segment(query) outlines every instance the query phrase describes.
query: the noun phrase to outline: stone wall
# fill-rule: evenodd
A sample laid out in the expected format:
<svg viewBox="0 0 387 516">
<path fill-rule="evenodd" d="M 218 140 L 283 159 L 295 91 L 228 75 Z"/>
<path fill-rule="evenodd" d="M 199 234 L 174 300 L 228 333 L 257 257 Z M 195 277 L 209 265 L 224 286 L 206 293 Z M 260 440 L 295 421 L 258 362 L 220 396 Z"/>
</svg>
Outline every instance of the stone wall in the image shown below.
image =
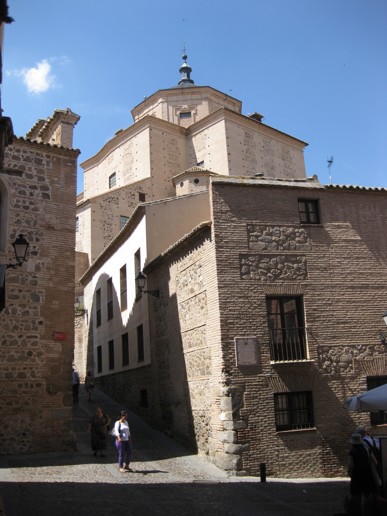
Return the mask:
<svg viewBox="0 0 387 516">
<path fill-rule="evenodd" d="M 8 191 L 7 227 L 2 220 L 1 231 L 7 233 L 8 249 L 2 260 L 11 261 L 13 255 L 11 244 L 19 233 L 24 235 L 30 243 L 26 262 L 20 268 L 6 270 L 6 307 L 0 314 L 0 408 L 3 422 L 0 431 L 0 454 L 18 453 L 68 449 L 73 447 L 71 415 L 72 398 L 71 391 L 71 371 L 74 341 L 74 235 L 77 151 L 16 138 L 14 143 L 6 149 L 4 167 L 0 180 Z"/>
</svg>

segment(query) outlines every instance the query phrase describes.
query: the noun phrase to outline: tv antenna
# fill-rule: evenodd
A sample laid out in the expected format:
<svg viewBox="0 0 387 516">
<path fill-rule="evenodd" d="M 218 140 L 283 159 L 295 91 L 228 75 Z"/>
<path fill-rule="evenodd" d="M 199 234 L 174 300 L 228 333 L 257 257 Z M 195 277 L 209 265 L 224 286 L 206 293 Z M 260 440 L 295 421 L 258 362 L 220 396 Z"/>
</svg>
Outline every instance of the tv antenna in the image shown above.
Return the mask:
<svg viewBox="0 0 387 516">
<path fill-rule="evenodd" d="M 329 184 L 332 184 L 332 181 L 331 170 L 330 170 L 332 165 L 334 161 L 334 157 L 333 156 L 329 156 L 331 157 L 327 158 L 327 162 L 329 177 Z"/>
</svg>

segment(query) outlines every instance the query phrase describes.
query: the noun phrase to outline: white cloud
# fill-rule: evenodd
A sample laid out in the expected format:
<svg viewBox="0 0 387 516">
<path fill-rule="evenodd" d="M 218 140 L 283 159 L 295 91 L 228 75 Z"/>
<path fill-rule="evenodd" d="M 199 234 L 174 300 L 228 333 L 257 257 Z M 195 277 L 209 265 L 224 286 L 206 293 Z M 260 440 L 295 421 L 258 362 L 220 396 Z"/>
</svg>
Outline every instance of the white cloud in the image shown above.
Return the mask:
<svg viewBox="0 0 387 516">
<path fill-rule="evenodd" d="M 38 94 L 43 93 L 49 90 L 54 84 L 55 80 L 55 76 L 51 72 L 51 66 L 47 59 L 43 59 L 43 60 L 37 63 L 35 67 L 30 68 L 21 70 L 20 74 L 23 78 L 23 81 L 27 88 L 29 92 Z"/>
</svg>

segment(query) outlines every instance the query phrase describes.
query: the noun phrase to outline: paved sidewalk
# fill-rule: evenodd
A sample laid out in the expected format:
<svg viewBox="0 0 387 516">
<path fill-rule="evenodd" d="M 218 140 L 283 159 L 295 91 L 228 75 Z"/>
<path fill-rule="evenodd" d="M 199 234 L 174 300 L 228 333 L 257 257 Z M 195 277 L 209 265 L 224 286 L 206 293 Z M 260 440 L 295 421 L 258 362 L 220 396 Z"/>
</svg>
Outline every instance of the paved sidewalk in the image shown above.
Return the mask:
<svg viewBox="0 0 387 516">
<path fill-rule="evenodd" d="M 129 420 L 133 437 L 133 472 L 119 473 L 116 463 L 117 454 L 114 445 L 114 439 L 109 440 L 105 458 L 96 458 L 92 454 L 87 426 L 88 421 L 98 405 L 102 405 L 114 421 L 124 407 L 97 390 L 92 403 L 88 402 L 82 386 L 80 393 L 80 403 L 73 408 L 74 428 L 77 438 L 77 451 L 72 453 L 50 453 L 35 455 L 0 457 L 0 495 L 3 500 L 4 509 L 0 516 L 103 516 L 118 513 L 137 516 L 186 515 L 237 516 L 331 516 L 342 512 L 344 498 L 348 490 L 348 481 L 340 479 L 335 481 L 301 480 L 296 481 L 269 479 L 267 483 L 261 483 L 257 477 L 230 477 L 203 458 L 197 456 L 172 441 L 163 434 L 152 429 L 137 416 L 129 411 Z"/>
</svg>

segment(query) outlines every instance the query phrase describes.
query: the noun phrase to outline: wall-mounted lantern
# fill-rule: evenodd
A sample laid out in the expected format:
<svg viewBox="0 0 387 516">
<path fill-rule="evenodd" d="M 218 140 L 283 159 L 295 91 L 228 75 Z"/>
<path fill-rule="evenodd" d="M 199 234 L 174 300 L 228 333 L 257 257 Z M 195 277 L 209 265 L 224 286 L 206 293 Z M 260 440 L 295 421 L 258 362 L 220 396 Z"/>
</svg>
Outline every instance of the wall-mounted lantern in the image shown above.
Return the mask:
<svg viewBox="0 0 387 516">
<path fill-rule="evenodd" d="M 160 292 L 159 294 L 159 290 L 144 290 L 147 278 L 146 277 L 142 271 L 140 271 L 137 275 L 135 279 L 137 289 L 142 293 L 146 293 L 158 298 L 159 298 Z"/>
<path fill-rule="evenodd" d="M 25 262 L 26 258 L 27 250 L 28 252 L 29 243 L 24 236 L 24 235 L 20 234 L 13 243 L 14 253 L 15 253 L 16 263 L 10 263 L 5 265 L 7 269 L 10 268 L 14 268 L 19 267 Z"/>
<path fill-rule="evenodd" d="M 78 298 L 77 298 L 74 303 L 75 314 L 75 318 L 76 317 L 87 315 L 86 316 L 88 315 L 88 310 L 82 307 L 80 302 Z"/>
</svg>

